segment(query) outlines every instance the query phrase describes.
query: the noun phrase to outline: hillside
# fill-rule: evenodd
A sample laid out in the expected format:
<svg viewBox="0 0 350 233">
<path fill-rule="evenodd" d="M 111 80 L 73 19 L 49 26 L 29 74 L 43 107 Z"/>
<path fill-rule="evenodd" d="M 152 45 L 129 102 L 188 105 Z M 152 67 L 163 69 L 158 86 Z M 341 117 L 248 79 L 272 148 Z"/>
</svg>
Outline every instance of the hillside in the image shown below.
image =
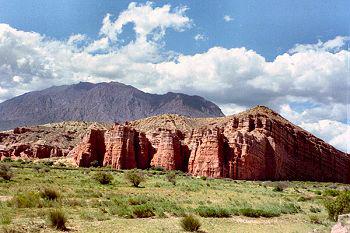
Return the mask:
<svg viewBox="0 0 350 233">
<path fill-rule="evenodd" d="M 131 86 L 115 82 L 94 84 L 85 82 L 81 82 L 73 85 L 56 86 L 40 91 L 30 92 L 6 101 L 0 104 L 0 130 L 11 129 L 19 126 L 30 125 L 37 125 L 56 122 L 67 121 L 86 121 L 109 122 L 121 122 L 133 120 L 161 114 L 179 114 L 191 117 L 214 117 L 223 116 L 223 114 L 217 105 L 198 96 L 191 96 L 179 93 L 174 93 L 170 92 L 163 95 L 151 94 L 143 92 Z"/>
</svg>

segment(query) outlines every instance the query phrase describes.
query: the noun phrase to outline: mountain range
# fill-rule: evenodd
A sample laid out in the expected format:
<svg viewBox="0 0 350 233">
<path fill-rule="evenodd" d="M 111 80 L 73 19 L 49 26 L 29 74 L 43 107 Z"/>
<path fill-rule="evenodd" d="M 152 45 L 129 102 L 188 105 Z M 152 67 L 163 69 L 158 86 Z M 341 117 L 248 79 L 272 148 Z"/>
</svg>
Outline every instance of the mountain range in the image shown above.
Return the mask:
<svg viewBox="0 0 350 233">
<path fill-rule="evenodd" d="M 0 130 L 4 130 L 26 125 L 34 125 L 66 121 L 73 121 L 121 122 L 134 120 L 156 115 L 165 114 L 179 114 L 191 117 L 218 117 L 224 115 L 217 105 L 199 96 L 190 96 L 185 94 L 168 92 L 162 95 L 146 93 L 134 87 L 117 82 L 101 83 L 96 84 L 85 82 L 71 85 L 54 86 L 44 90 L 30 92 L 16 97 L 0 103 Z"/>
</svg>

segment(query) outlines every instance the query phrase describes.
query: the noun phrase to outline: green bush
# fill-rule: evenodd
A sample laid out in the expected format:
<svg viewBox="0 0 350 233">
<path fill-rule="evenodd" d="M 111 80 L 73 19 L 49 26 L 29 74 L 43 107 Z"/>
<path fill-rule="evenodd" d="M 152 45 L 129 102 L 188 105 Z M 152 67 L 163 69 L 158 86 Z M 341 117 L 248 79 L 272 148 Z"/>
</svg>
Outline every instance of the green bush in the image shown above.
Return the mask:
<svg viewBox="0 0 350 233">
<path fill-rule="evenodd" d="M 10 165 L 6 164 L 0 164 L 0 177 L 4 179 L 5 180 L 11 180 L 13 177 L 13 173 Z"/>
<path fill-rule="evenodd" d="M 113 176 L 109 173 L 103 172 L 96 172 L 94 178 L 96 180 L 101 184 L 105 185 L 106 184 L 111 184 L 113 180 Z"/>
<path fill-rule="evenodd" d="M 322 224 L 322 222 L 318 215 L 316 214 L 313 214 L 309 215 L 310 222 L 314 224 Z"/>
<path fill-rule="evenodd" d="M 176 185 L 176 173 L 173 171 L 171 171 L 167 173 L 166 176 L 167 180 L 174 185 Z"/>
<path fill-rule="evenodd" d="M 201 206 L 197 208 L 196 211 L 201 217 L 212 217 L 219 218 L 230 217 L 230 211 L 224 208 L 216 207 Z"/>
<path fill-rule="evenodd" d="M 12 162 L 13 160 L 9 157 L 4 158 L 2 161 L 5 162 Z"/>
<path fill-rule="evenodd" d="M 154 209 L 152 206 L 145 204 L 141 205 L 138 205 L 133 208 L 133 215 L 138 218 L 146 218 L 150 217 L 155 216 Z"/>
<path fill-rule="evenodd" d="M 243 208 L 239 210 L 240 214 L 241 214 L 244 216 L 257 218 L 261 217 L 265 217 L 269 218 L 272 217 L 276 217 L 280 216 L 281 213 L 275 209 L 256 209 L 248 207 L 247 208 Z"/>
<path fill-rule="evenodd" d="M 67 230 L 66 224 L 67 220 L 65 215 L 63 211 L 61 210 L 53 210 L 49 212 L 49 219 L 50 225 L 54 228 L 58 230 L 62 230 L 63 231 Z"/>
<path fill-rule="evenodd" d="M 128 200 L 129 205 L 141 205 L 147 203 L 148 199 L 146 197 L 142 196 L 137 196 L 135 197 L 130 197 Z"/>
<path fill-rule="evenodd" d="M 142 171 L 139 171 L 135 169 L 134 169 L 126 172 L 125 175 L 126 180 L 127 180 L 135 187 L 139 187 L 140 183 L 145 181 L 144 175 Z"/>
<path fill-rule="evenodd" d="M 194 232 L 199 230 L 201 226 L 199 219 L 192 215 L 188 215 L 184 217 L 181 220 L 180 224 L 183 230 L 190 232 Z"/>
<path fill-rule="evenodd" d="M 283 181 L 275 183 L 273 191 L 280 192 L 284 191 L 284 189 L 288 188 L 289 185 L 288 182 L 281 182 Z"/>
<path fill-rule="evenodd" d="M 40 192 L 41 197 L 45 199 L 53 201 L 58 199 L 60 196 L 60 192 L 53 188 L 49 188 L 45 187 L 47 188 L 42 189 Z"/>
<path fill-rule="evenodd" d="M 13 199 L 13 201 L 14 205 L 18 208 L 33 208 L 42 207 L 42 204 L 40 200 L 40 196 L 39 193 L 35 192 L 27 192 L 23 193 L 20 193 L 16 195 Z"/>
<path fill-rule="evenodd" d="M 100 167 L 100 164 L 98 160 L 95 160 L 91 162 L 90 165 L 92 167 L 96 167 L 94 168 Z"/>
<path fill-rule="evenodd" d="M 324 190 L 323 195 L 326 196 L 330 196 L 335 197 L 339 195 L 340 193 L 340 191 L 338 190 L 330 189 L 326 189 L 328 190 Z"/>
<path fill-rule="evenodd" d="M 343 214 L 350 213 L 350 192 L 346 191 L 342 192 L 340 192 L 340 194 L 334 199 L 329 199 L 324 202 L 324 205 L 328 213 L 329 219 L 334 220 L 332 221 L 337 221 L 340 214 Z"/>
</svg>

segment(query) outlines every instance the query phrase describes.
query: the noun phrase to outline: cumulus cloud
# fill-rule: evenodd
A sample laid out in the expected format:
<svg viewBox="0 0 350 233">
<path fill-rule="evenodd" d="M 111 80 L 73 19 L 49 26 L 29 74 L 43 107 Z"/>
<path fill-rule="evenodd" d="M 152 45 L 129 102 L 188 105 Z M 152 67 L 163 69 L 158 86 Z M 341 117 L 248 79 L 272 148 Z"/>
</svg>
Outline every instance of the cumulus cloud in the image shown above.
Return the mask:
<svg viewBox="0 0 350 233">
<path fill-rule="evenodd" d="M 225 22 L 228 22 L 233 21 L 233 17 L 232 17 L 229 15 L 224 15 L 223 19 L 224 19 Z"/>
<path fill-rule="evenodd" d="M 198 35 L 197 33 L 194 37 L 194 40 L 199 41 L 203 41 L 208 40 L 208 37 L 203 34 L 198 33 Z"/>
<path fill-rule="evenodd" d="M 348 132 L 347 120 L 349 109 L 348 98 L 350 88 L 349 71 L 349 63 L 350 52 L 344 48 L 349 38 L 342 35 L 331 40 L 307 45 L 297 45 L 288 52 L 278 56 L 272 61 L 268 61 L 256 52 L 246 48 L 232 48 L 214 47 L 205 52 L 192 55 L 186 55 L 164 50 L 164 36 L 168 27 L 180 32 L 192 26 L 192 20 L 186 16 L 186 7 L 174 8 L 169 5 L 154 7 L 152 3 L 140 4 L 132 3 L 114 19 L 109 13 L 103 20 L 99 39 L 93 40 L 79 33 L 61 41 L 47 38 L 39 33 L 22 31 L 5 24 L 0 24 L 0 102 L 25 92 L 44 88 L 52 85 L 69 84 L 81 81 L 99 82 L 104 81 L 119 81 L 153 93 L 163 93 L 169 91 L 182 92 L 205 97 L 220 105 L 226 114 L 232 114 L 257 104 L 270 106 L 295 123 L 302 126 L 341 149 L 345 151 Z M 136 37 L 125 45 L 119 44 L 124 26 L 132 22 Z M 324 120 L 331 121 L 338 127 L 324 127 Z"/>
</svg>

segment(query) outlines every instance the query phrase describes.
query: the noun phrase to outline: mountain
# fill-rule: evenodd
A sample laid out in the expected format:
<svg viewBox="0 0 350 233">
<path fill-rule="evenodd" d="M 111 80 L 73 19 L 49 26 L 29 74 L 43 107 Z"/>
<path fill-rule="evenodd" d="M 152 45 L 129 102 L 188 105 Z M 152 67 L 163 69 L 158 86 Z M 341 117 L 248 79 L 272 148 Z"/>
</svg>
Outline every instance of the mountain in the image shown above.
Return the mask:
<svg viewBox="0 0 350 233">
<path fill-rule="evenodd" d="M 86 82 L 82 82 L 72 85 L 56 86 L 40 91 L 30 92 L 6 101 L 0 104 L 0 130 L 9 129 L 20 126 L 27 125 L 35 125 L 48 123 L 74 120 L 78 121 L 121 122 L 133 120 L 155 115 L 169 113 L 179 114 L 192 117 L 212 117 L 223 116 L 223 114 L 218 106 L 211 102 L 199 96 L 191 96 L 179 93 L 174 93 L 170 92 L 163 95 L 151 94 L 143 92 L 131 86 L 115 82 L 94 84 Z"/>
<path fill-rule="evenodd" d="M 76 122 L 65 122 L 26 128 L 16 128 L 13 132 L 7 131 L 0 134 L 0 159 L 7 157 L 18 158 L 49 158 L 58 156 L 76 166 L 88 167 L 93 163 L 118 169 L 162 167 L 168 170 L 181 170 L 195 176 L 252 180 L 306 180 L 350 183 L 350 155 L 340 151 L 325 142 L 299 127 L 294 125 L 272 110 L 263 106 L 258 106 L 244 112 L 230 116 L 211 118 L 191 118 L 179 115 L 169 114 L 155 116 L 133 121 L 123 124 Z"/>
</svg>

